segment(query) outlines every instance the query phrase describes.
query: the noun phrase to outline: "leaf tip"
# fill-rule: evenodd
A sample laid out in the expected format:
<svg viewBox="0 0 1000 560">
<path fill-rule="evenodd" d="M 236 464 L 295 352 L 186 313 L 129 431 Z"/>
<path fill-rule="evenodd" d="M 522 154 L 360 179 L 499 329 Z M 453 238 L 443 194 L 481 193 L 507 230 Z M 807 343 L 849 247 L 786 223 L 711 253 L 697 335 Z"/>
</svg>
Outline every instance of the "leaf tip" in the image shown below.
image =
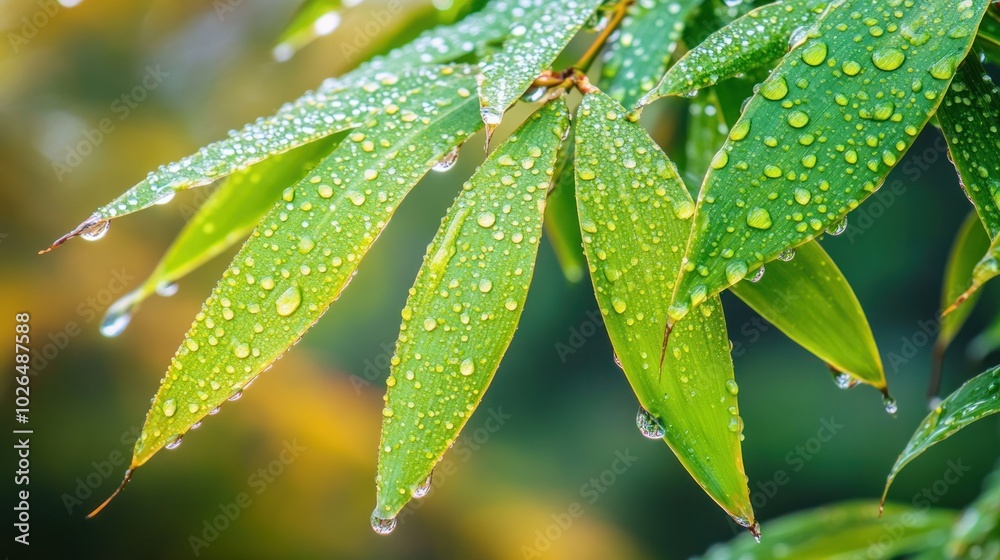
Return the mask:
<svg viewBox="0 0 1000 560">
<path fill-rule="evenodd" d="M 93 518 L 106 508 L 115 497 L 123 490 L 130 480 L 134 471 L 132 467 L 126 470 L 124 477 L 121 483 L 113 493 L 103 502 L 86 516 L 88 520 Z"/>
<path fill-rule="evenodd" d="M 85 239 L 92 240 L 100 239 L 107 232 L 109 223 L 108 220 L 101 219 L 97 214 L 93 214 L 72 230 L 59 238 L 46 248 L 39 251 L 38 254 L 44 254 L 49 252 L 60 246 L 69 240 L 82 235 Z"/>
</svg>

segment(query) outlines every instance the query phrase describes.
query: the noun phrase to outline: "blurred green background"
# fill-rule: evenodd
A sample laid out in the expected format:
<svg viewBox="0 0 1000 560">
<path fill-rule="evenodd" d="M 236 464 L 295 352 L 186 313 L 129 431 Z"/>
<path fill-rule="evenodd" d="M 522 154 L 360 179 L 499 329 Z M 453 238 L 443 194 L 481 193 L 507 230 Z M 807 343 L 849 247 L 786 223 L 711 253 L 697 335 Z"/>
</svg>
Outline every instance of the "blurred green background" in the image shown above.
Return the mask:
<svg viewBox="0 0 1000 560">
<path fill-rule="evenodd" d="M 615 363 L 603 327 L 590 318 L 596 307 L 589 283 L 567 284 L 545 243 L 521 327 L 479 411 L 439 470 L 430 496 L 410 508 L 391 537 L 376 536 L 369 527 L 383 383 L 405 296 L 440 218 L 481 154 L 470 148 L 449 173 L 433 174 L 408 198 L 342 298 L 300 344 L 233 404 L 137 472 L 129 488 L 95 520 L 83 518 L 117 486 L 151 397 L 181 337 L 228 260 L 224 256 L 182 281 L 176 296 L 148 301 L 121 337 L 105 339 L 97 331 L 103 309 L 146 276 L 206 192 L 183 192 L 171 204 L 119 220 L 100 243 L 76 241 L 44 257 L 35 253 L 158 165 L 178 159 L 351 67 L 384 46 L 356 35 L 387 4 L 370 0 L 346 12 L 340 27 L 283 63 L 271 51 L 297 4 L 262 0 L 156 0 L 108 1 L 0 0 L 0 295 L 0 322 L 13 339 L 15 312 L 30 312 L 37 371 L 32 380 L 31 546 L 3 543 L 10 558 L 525 558 L 529 546 L 546 558 L 687 558 L 736 533 L 736 528 L 686 474 L 664 444 L 644 439 L 635 427 L 636 402 Z M 788 512 L 850 498 L 877 498 L 894 459 L 926 411 L 924 400 L 933 337 L 920 334 L 936 316 L 941 273 L 954 232 L 969 209 L 934 129 L 928 131 L 886 185 L 899 181 L 898 195 L 878 194 L 851 216 L 847 233 L 824 241 L 867 309 L 900 410 L 894 419 L 883 411 L 879 394 L 869 388 L 837 391 L 825 366 L 727 295 L 726 301 L 746 431 L 743 453 L 765 539 L 768 521 Z M 930 451 L 902 474 L 890 496 L 905 504 L 943 475 L 950 461 L 961 461 L 970 471 L 941 497 L 939 505 L 959 507 L 969 503 L 997 459 L 997 421 L 990 418 Z M 945 393 L 985 367 L 964 358 L 965 344 L 988 320 L 997 299 L 989 292 L 946 360 Z M 433 13 L 430 3 L 412 2 L 379 26 L 389 38 L 416 32 L 412 13 Z M 2 409 L 13 416 L 13 359 L 11 342 L 0 345 Z M 669 145 L 686 107 L 667 102 L 654 135 Z M 565 529 L 551 526 L 577 501 L 584 513 Z M 637 457 L 622 475 L 607 475 L 619 453 Z M 3 508 L 12 525 L 13 486 L 5 473 Z M 842 425 L 828 442 L 814 440 L 825 421 Z M 216 519 L 240 500 L 248 504 L 233 521 Z M 605 475 L 596 498 L 581 486 Z M 135 96 L 152 69 L 161 79 Z M 16 457 L 8 445 L 2 463 L 13 472 Z M 111 132 L 93 132 L 108 118 Z"/>
</svg>

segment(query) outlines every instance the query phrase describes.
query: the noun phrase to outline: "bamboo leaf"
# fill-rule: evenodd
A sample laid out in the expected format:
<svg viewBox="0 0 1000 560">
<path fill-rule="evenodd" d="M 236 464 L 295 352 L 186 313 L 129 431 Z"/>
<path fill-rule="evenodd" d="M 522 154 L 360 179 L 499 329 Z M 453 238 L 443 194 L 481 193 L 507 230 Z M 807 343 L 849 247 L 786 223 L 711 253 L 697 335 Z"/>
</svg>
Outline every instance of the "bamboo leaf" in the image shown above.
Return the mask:
<svg viewBox="0 0 1000 560">
<path fill-rule="evenodd" d="M 988 249 L 990 244 L 988 236 L 976 214 L 972 213 L 961 225 L 951 248 L 945 270 L 941 296 L 942 309 L 946 308 L 959 297 L 971 282 L 974 268 L 980 258 Z M 964 324 L 974 308 L 979 297 L 978 292 L 970 296 L 953 311 L 940 319 L 940 328 L 934 348 L 932 381 L 928 392 L 932 395 L 937 393 L 937 386 L 940 379 L 941 365 L 945 351 Z"/>
<path fill-rule="evenodd" d="M 570 136 L 563 145 L 556 166 L 554 185 L 548 196 L 545 213 L 544 226 L 545 233 L 552 246 L 564 275 L 569 282 L 576 283 L 583 279 L 586 269 L 586 263 L 582 248 L 582 242 L 575 196 L 574 156 L 574 141 L 572 129 L 570 129 Z"/>
<path fill-rule="evenodd" d="M 1000 92 L 980 62 L 977 54 L 973 51 L 963 62 L 937 113 L 943 133 L 947 141 L 950 154 L 966 194 L 973 203 L 991 239 L 995 239 L 1000 231 L 1000 129 Z"/>
<path fill-rule="evenodd" d="M 639 416 L 640 426 L 650 437 L 663 438 L 696 481 L 720 506 L 744 526 L 756 527 L 741 455 L 742 421 L 738 414 L 737 391 L 721 303 L 714 296 L 700 311 L 678 325 L 666 348 L 663 339 L 671 283 L 681 264 L 681 251 L 695 206 L 672 164 L 638 124 L 627 121 L 625 109 L 601 92 L 587 94 L 579 109 L 576 160 L 577 196 L 584 246 L 597 299 L 616 354 L 642 408 Z"/>
<path fill-rule="evenodd" d="M 934 113 L 959 64 L 970 48 L 975 30 L 989 2 L 982 0 L 959 3 L 921 2 L 890 7 L 878 0 L 843 0 L 829 11 L 809 40 L 787 56 L 751 100 L 704 181 L 686 254 L 687 262 L 678 282 L 670 315 L 675 322 L 708 297 L 733 284 L 786 249 L 801 245 L 839 222 L 881 185 Z M 864 46 L 864 55 L 859 55 L 857 38 Z"/>
<path fill-rule="evenodd" d="M 489 130 L 498 125 L 506 109 L 523 94 L 543 71 L 549 68 L 569 42 L 594 13 L 603 0 L 536 0 L 533 5 L 514 27 L 500 50 L 486 57 L 480 66 L 479 93 L 482 118 Z"/>
<path fill-rule="evenodd" d="M 280 60 L 286 59 L 299 50 L 319 37 L 330 33 L 340 25 L 343 2 L 339 0 L 305 0 L 295 14 L 280 36 L 274 51 L 275 57 Z"/>
<path fill-rule="evenodd" d="M 857 558 L 892 558 L 939 547 L 947 540 L 950 527 L 956 518 L 955 512 L 949 510 L 918 508 L 902 505 L 888 504 L 879 518 L 877 503 L 857 501 L 841 503 L 812 510 L 791 514 L 767 524 L 767 539 L 761 544 L 755 543 L 745 535 L 738 536 L 729 543 L 713 546 L 700 560 L 768 560 L 791 559 L 853 560 Z"/>
<path fill-rule="evenodd" d="M 858 381 L 867 383 L 887 394 L 884 370 L 872 332 L 861 306 L 849 284 L 833 261 L 817 242 L 813 241 L 801 246 L 781 259 L 768 264 L 766 274 L 756 283 L 744 281 L 731 286 L 731 291 L 762 316 L 803 347 L 822 359 L 840 374 L 837 379 L 839 386 L 848 387 Z M 848 375 L 856 381 L 850 381 L 841 375 Z"/>
<path fill-rule="evenodd" d="M 687 19 L 703 0 L 647 0 L 633 3 L 620 28 L 604 56 L 602 74 L 605 91 L 624 106 L 631 107 L 645 94 L 651 90 L 664 73 L 682 37 Z"/>
<path fill-rule="evenodd" d="M 174 358 L 154 399 L 134 452 L 130 471 L 147 462 L 161 447 L 175 445 L 187 430 L 241 391 L 309 329 L 348 284 L 360 262 L 410 188 L 436 163 L 480 127 L 474 96 L 455 96 L 455 91 L 475 85 L 470 71 L 446 67 L 418 71 L 419 84 L 397 93 L 394 102 L 368 120 L 279 201 L 257 227 L 205 303 Z"/>
<path fill-rule="evenodd" d="M 997 558 L 1000 553 L 1000 469 L 995 469 L 987 478 L 984 484 L 985 488 L 972 504 L 966 508 L 959 519 L 954 525 L 951 537 L 945 548 L 951 558 L 974 558 L 976 552 L 981 552 L 980 558 Z M 973 551 L 974 546 L 980 550 Z"/>
<path fill-rule="evenodd" d="M 568 126 L 568 112 L 562 99 L 547 104 L 495 151 L 464 186 L 429 248 L 402 314 L 403 320 L 387 386 L 377 480 L 378 502 L 371 521 L 378 532 L 391 530 L 395 516 L 413 496 L 421 497 L 433 468 L 450 447 L 482 398 L 515 332 L 526 298 L 541 237 L 545 200 L 558 150 Z"/>
<path fill-rule="evenodd" d="M 101 331 L 105 336 L 116 336 L 122 332 L 143 301 L 154 293 L 166 290 L 181 278 L 247 237 L 256 225 L 280 198 L 283 190 L 297 183 L 342 140 L 342 135 L 333 135 L 271 158 L 231 176 L 211 195 L 187 223 L 154 270 L 140 287 L 124 296 L 110 306 L 102 322 Z"/>
<path fill-rule="evenodd" d="M 994 367 L 967 382 L 957 390 L 942 401 L 922 422 L 896 461 L 888 477 L 883 496 L 883 502 L 890 486 L 900 471 L 910 462 L 930 447 L 946 439 L 958 431 L 972 423 L 1000 411 L 1000 367 Z"/>
<path fill-rule="evenodd" d="M 753 10 L 710 35 L 701 43 L 690 51 L 663 75 L 653 90 L 639 101 L 639 107 L 645 106 L 662 97 L 684 95 L 715 84 L 722 80 L 733 77 L 781 58 L 789 49 L 790 41 L 793 45 L 804 40 L 831 2 L 827 0 L 783 0 Z"/>
</svg>

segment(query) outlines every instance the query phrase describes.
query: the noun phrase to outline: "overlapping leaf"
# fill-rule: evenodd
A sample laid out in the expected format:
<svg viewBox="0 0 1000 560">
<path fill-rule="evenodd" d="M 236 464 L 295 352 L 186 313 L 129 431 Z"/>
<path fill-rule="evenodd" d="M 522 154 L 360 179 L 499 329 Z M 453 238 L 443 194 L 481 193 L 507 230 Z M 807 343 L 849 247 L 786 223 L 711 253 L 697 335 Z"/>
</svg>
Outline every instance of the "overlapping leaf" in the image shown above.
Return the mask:
<svg viewBox="0 0 1000 560">
<path fill-rule="evenodd" d="M 403 320 L 388 382 L 377 475 L 378 499 L 373 525 L 388 523 L 416 493 L 419 497 L 421 488 L 480 402 L 515 332 L 528 291 L 541 235 L 546 196 L 551 182 L 556 155 L 569 123 L 565 102 L 555 100 L 536 113 L 480 166 L 451 207 L 428 251 L 402 314 Z"/>
<path fill-rule="evenodd" d="M 300 7 L 290 22 L 280 36 L 274 52 L 278 59 L 286 58 L 320 36 L 328 34 L 337 28 L 341 21 L 342 0 L 306 0 Z"/>
<path fill-rule="evenodd" d="M 601 92 L 587 94 L 579 109 L 576 152 L 577 199 L 585 249 L 598 302 L 613 346 L 624 371 L 645 412 L 639 415 L 647 432 L 663 438 L 701 487 L 732 516 L 747 527 L 755 524 L 740 448 L 742 422 L 738 413 L 737 394 L 721 302 L 716 297 L 678 326 L 665 349 L 663 337 L 669 293 L 681 263 L 681 249 L 690 226 L 694 204 L 673 165 L 640 126 L 627 120 L 624 108 Z"/>
<path fill-rule="evenodd" d="M 603 88 L 609 95 L 626 107 L 633 107 L 639 99 L 653 88 L 664 73 L 681 39 L 687 18 L 703 0 L 642 0 L 629 7 L 629 13 L 622 22 L 617 36 L 613 36 L 611 43 L 603 59 L 604 63 L 602 70 Z"/>
<path fill-rule="evenodd" d="M 898 474 L 906 465 L 933 445 L 942 441 L 968 425 L 987 416 L 1000 412 L 1000 367 L 994 367 L 967 382 L 957 390 L 942 401 L 922 422 L 896 461 L 888 477 L 883 497 L 883 501 L 892 483 Z"/>
<path fill-rule="evenodd" d="M 962 224 L 952 245 L 946 266 L 941 296 L 941 308 L 945 309 L 961 295 L 971 282 L 974 268 L 980 258 L 988 249 L 990 244 L 988 236 L 976 214 L 972 213 Z M 944 352 L 959 331 L 974 308 L 979 295 L 975 292 L 954 310 L 940 318 L 940 328 L 934 348 L 932 382 L 928 393 L 936 395 Z"/>
<path fill-rule="evenodd" d="M 980 0 L 959 3 L 919 2 L 890 6 L 878 0 L 844 0 L 831 9 L 805 43 L 788 54 L 752 99 L 715 160 L 700 193 L 694 226 L 686 254 L 687 260 L 674 295 L 670 318 L 675 322 L 708 297 L 733 284 L 786 249 L 805 243 L 839 221 L 879 187 L 933 114 L 969 48 L 988 1 Z"/>
<path fill-rule="evenodd" d="M 575 283 L 583 279 L 586 269 L 586 264 L 582 249 L 582 243 L 575 197 L 574 152 L 574 141 L 571 128 L 570 136 L 563 145 L 556 167 L 554 183 L 547 200 L 544 224 L 545 233 L 553 248 L 565 277 L 569 281 Z"/>
<path fill-rule="evenodd" d="M 140 466 L 165 445 L 173 444 L 193 425 L 241 390 L 302 336 L 346 286 L 360 262 L 407 192 L 431 167 L 480 127 L 474 95 L 458 96 L 456 92 L 474 87 L 472 73 L 446 66 L 413 72 L 419 79 L 410 89 L 399 91 L 393 100 L 351 133 L 346 141 L 283 197 L 257 227 L 202 308 L 170 366 L 157 393 L 134 452 L 131 469 Z"/>
<path fill-rule="evenodd" d="M 551 0 L 535 2 L 535 6 L 523 10 L 517 24 L 511 29 L 511 35 L 500 50 L 486 57 L 480 66 L 482 74 L 478 84 L 482 119 L 489 128 L 499 124 L 505 110 L 524 93 L 543 70 L 547 70 L 570 41 L 594 13 L 603 0 Z"/>
<path fill-rule="evenodd" d="M 682 95 L 713 85 L 722 80 L 733 77 L 780 58 L 788 51 L 790 41 L 793 45 L 802 42 L 831 2 L 827 0 L 783 0 L 753 10 L 712 34 L 685 55 L 661 77 L 655 87 L 639 101 L 639 107 L 644 106 L 662 97 Z"/>
<path fill-rule="evenodd" d="M 986 479 L 983 492 L 963 513 L 953 528 L 951 538 L 945 548 L 951 558 L 970 558 L 977 554 L 979 558 L 1000 558 L 1000 469 L 995 469 Z"/>
<path fill-rule="evenodd" d="M 147 297 L 170 287 L 179 279 L 235 244 L 244 240 L 263 217 L 279 199 L 283 190 L 295 184 L 342 140 L 341 135 L 333 135 L 271 158 L 231 176 L 211 195 L 188 222 L 145 282 L 109 307 L 101 326 L 102 335 L 113 336 L 119 334 L 127 325 L 132 315 Z"/>
<path fill-rule="evenodd" d="M 777 326 L 793 340 L 823 360 L 833 369 L 858 381 L 870 384 L 883 392 L 887 392 L 884 371 L 871 329 L 855 294 L 833 261 L 817 242 L 813 241 L 800 246 L 786 256 L 787 261 L 778 260 L 768 264 L 765 275 L 756 283 L 745 281 L 733 285 L 730 289 L 764 318 Z M 848 386 L 854 382 L 838 376 L 840 386 Z"/>
<path fill-rule="evenodd" d="M 873 502 L 847 502 L 789 515 L 766 525 L 767 539 L 761 544 L 754 543 L 747 535 L 739 536 L 728 543 L 712 547 L 700 560 L 776 560 L 780 559 L 841 560 L 853 560 L 857 558 L 896 558 L 906 554 L 940 547 L 947 541 L 950 528 L 957 516 L 954 511 L 929 509 L 891 504 L 886 505 L 882 517 L 878 516 L 878 504 Z"/>
</svg>

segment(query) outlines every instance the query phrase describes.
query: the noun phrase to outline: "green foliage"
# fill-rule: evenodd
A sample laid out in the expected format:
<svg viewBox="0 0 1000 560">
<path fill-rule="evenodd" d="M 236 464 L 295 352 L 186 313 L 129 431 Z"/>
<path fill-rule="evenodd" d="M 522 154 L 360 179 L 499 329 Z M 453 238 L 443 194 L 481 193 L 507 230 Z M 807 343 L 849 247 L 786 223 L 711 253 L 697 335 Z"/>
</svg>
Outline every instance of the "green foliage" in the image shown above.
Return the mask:
<svg viewBox="0 0 1000 560">
<path fill-rule="evenodd" d="M 543 230 L 550 238 L 569 281 L 588 271 L 613 349 L 640 406 L 637 423 L 646 436 L 664 440 L 697 483 L 731 516 L 759 537 L 741 453 L 743 427 L 720 292 L 728 289 L 837 372 L 840 386 L 864 382 L 889 395 L 879 353 L 860 302 L 817 238 L 843 231 L 845 217 L 878 189 L 931 119 L 940 121 L 962 181 L 992 240 L 991 246 L 973 219 L 962 228 L 946 272 L 945 301 L 999 273 L 997 92 L 971 48 L 976 39 L 990 57 L 999 19 L 987 0 L 789 0 L 730 10 L 713 1 L 495 0 L 459 21 L 423 32 L 413 41 L 372 60 L 178 162 L 161 167 L 53 244 L 80 235 L 97 239 L 111 220 L 170 200 L 176 192 L 228 178 L 192 220 L 145 284 L 111 308 L 105 334 L 117 334 L 143 298 L 249 236 L 194 320 L 156 392 L 127 475 L 234 398 L 302 336 L 338 298 L 402 200 L 430 169 L 449 169 L 462 145 L 485 125 L 487 141 L 504 116 L 530 115 L 473 173 L 444 219 L 410 291 L 387 384 L 372 527 L 386 533 L 410 498 L 423 495 L 432 472 L 481 401 L 519 324 Z M 893 547 L 893 553 L 931 549 L 943 544 L 954 513 L 890 508 L 880 523 L 871 504 L 854 503 L 774 523 L 774 547 L 751 549 L 746 536 L 708 557 L 848 557 L 897 518 L 916 516 Z M 889 477 L 935 442 L 1000 408 L 995 368 L 959 389 L 925 420 Z M 641 107 L 668 95 L 691 113 L 670 154 L 682 154 L 680 170 L 637 122 Z M 327 0 L 308 3 L 282 39 L 302 43 L 320 16 L 340 7 Z M 947 346 L 973 307 L 968 301 L 945 320 L 938 347 Z M 556 68 L 578 36 L 592 41 L 576 63 Z M 688 53 L 668 68 L 683 43 Z M 603 70 L 591 67 L 603 48 Z"/>
</svg>

